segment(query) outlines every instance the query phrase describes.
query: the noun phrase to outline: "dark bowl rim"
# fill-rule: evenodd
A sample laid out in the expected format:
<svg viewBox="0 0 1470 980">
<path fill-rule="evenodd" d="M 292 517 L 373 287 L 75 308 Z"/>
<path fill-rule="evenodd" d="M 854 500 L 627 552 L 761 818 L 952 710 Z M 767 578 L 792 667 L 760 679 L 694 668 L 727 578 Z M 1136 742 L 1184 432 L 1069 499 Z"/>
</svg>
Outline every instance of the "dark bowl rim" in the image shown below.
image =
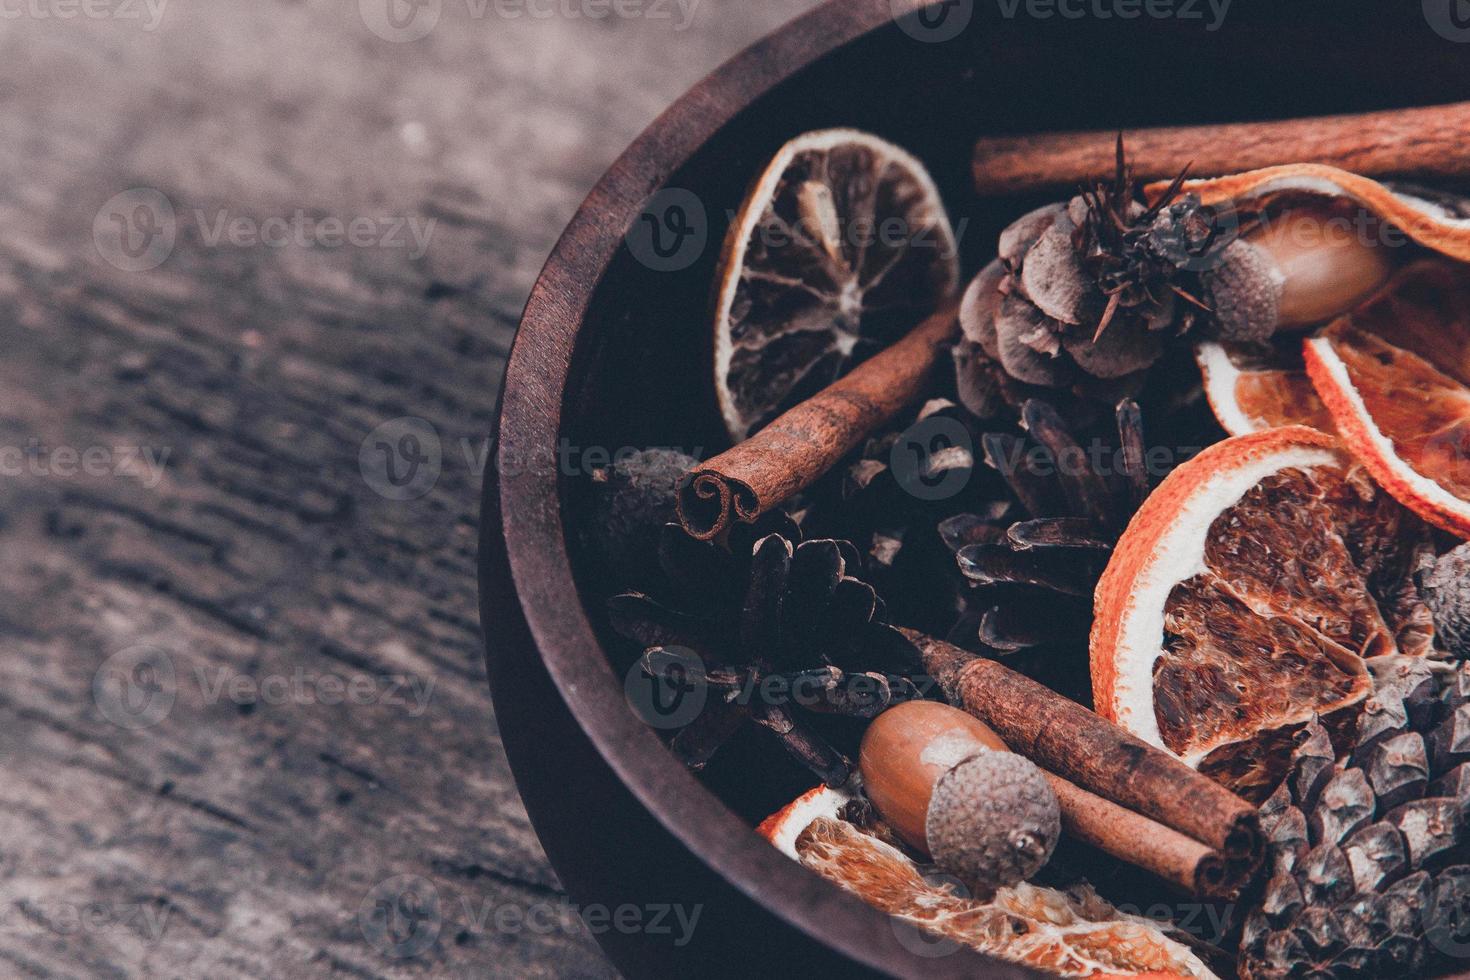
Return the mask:
<svg viewBox="0 0 1470 980">
<path fill-rule="evenodd" d="M 488 605 L 482 610 L 489 658 L 498 657 L 490 625 L 500 614 L 520 617 L 557 691 L 589 741 L 627 789 L 680 844 L 753 901 L 777 913 L 816 942 L 879 972 L 934 978 L 953 975 L 1041 976 L 1032 970 L 965 950 L 939 960 L 920 960 L 896 947 L 889 917 L 814 875 L 776 851 L 680 766 L 670 766 L 667 748 L 633 715 L 582 605 L 565 597 L 577 595 L 562 515 L 559 476 L 543 466 L 500 469 L 492 463 L 485 476 L 483 522 L 500 530 L 494 561 L 481 560 L 481 576 L 509 573 L 509 589 L 482 589 L 482 595 L 515 593 L 517 609 Z M 537 460 L 556 450 L 575 340 L 596 292 L 644 201 L 741 110 L 779 84 L 834 51 L 894 23 L 898 17 L 950 0 L 829 0 L 745 49 L 697 84 L 654 121 L 611 166 L 580 205 L 549 256 L 532 289 L 509 354 L 493 442 L 497 456 Z"/>
</svg>

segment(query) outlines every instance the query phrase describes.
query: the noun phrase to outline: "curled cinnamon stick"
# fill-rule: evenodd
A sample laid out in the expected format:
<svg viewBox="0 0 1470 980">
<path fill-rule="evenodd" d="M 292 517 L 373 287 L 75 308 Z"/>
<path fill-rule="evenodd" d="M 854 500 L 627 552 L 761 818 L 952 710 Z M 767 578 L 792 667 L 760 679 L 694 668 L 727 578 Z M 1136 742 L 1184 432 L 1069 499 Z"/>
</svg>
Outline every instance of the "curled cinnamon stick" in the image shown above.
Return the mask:
<svg viewBox="0 0 1470 980">
<path fill-rule="evenodd" d="M 931 374 L 944 357 L 957 328 L 957 304 L 950 302 L 919 324 L 908 335 L 807 400 L 778 417 L 757 434 L 692 470 L 677 495 L 679 519 L 686 531 L 700 540 L 712 540 L 736 521 L 750 523 L 812 484 L 863 440 L 927 390 Z"/>
<path fill-rule="evenodd" d="M 1203 898 L 1234 898 L 1242 884 L 1219 852 L 1181 833 L 1091 793 L 1052 773 L 1042 770 L 1059 802 L 1064 832 L 1082 842 L 1129 864 L 1143 869 L 1184 891 Z"/>
<path fill-rule="evenodd" d="M 1324 163 L 1367 176 L 1393 175 L 1417 179 L 1470 176 L 1470 156 L 1464 152 L 1464 134 L 1470 130 L 1470 101 L 1450 105 L 1277 121 L 1133 130 L 1123 133 L 1131 167 L 1142 180 L 1169 179 L 1188 167 L 1195 176 L 1217 176 L 1291 163 Z M 1036 134 L 979 139 L 972 159 L 975 184 L 980 195 L 999 195 L 1044 190 L 1074 191 L 1078 184 L 1113 173 L 1117 131 Z"/>
<path fill-rule="evenodd" d="M 1245 879 L 1259 867 L 1265 851 L 1258 813 L 1253 806 L 1165 752 L 1147 744 L 1098 715 L 1005 666 L 916 631 L 903 631 L 920 652 L 926 668 L 953 703 L 988 723 L 1012 749 L 1045 768 L 1114 803 L 1142 814 L 1222 853 L 1233 875 Z"/>
</svg>

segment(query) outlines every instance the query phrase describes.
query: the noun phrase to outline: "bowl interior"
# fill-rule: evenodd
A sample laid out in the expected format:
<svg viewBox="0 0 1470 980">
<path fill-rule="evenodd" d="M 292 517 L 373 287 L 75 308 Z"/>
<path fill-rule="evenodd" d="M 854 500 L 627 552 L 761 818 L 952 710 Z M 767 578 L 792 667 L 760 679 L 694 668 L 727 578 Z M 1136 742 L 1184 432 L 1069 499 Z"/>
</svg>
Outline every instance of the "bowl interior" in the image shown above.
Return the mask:
<svg viewBox="0 0 1470 980">
<path fill-rule="evenodd" d="M 943 193 L 961 245 L 966 275 L 993 257 L 996 235 L 1007 223 L 1047 198 L 978 199 L 970 187 L 970 152 L 976 135 L 1279 118 L 1451 101 L 1467 96 L 1466 45 L 1446 43 L 1431 32 L 1415 4 L 1393 12 L 1347 4 L 1236 4 L 1219 30 L 1209 31 L 1195 21 L 1103 21 L 1006 17 L 1003 3 L 986 12 L 977 5 L 970 27 L 950 43 L 923 43 L 891 24 L 827 55 L 742 111 L 656 189 L 687 188 L 703 206 L 706 242 L 690 265 L 674 270 L 649 267 L 622 247 L 598 286 L 577 338 L 563 421 L 564 438 L 571 447 L 671 446 L 705 459 L 728 445 L 712 390 L 712 288 L 722 240 L 749 184 L 784 140 L 809 129 L 845 125 L 871 131 L 910 149 L 928 165 Z M 805 772 L 778 764 L 739 741 L 708 771 L 706 782 L 745 819 L 758 819 L 811 782 Z M 574 523 L 571 536 L 574 566 L 587 615 L 597 625 L 620 675 L 637 653 L 604 627 L 609 575 Z M 562 486 L 566 515 L 585 515 L 588 484 L 574 469 Z"/>
<path fill-rule="evenodd" d="M 506 380 L 507 396 L 500 432 L 530 432 L 541 442 L 522 451 L 631 447 L 676 446 L 694 455 L 711 456 L 727 445 L 712 392 L 711 289 L 721 241 L 749 183 L 783 141 L 808 129 L 845 125 L 870 130 L 915 152 L 937 178 L 959 235 L 966 274 L 990 258 L 999 229 L 1046 198 L 977 199 L 970 188 L 970 144 L 980 134 L 1254 120 L 1441 103 L 1470 98 L 1470 45 L 1451 43 L 1429 29 L 1419 5 L 1347 0 L 1234 0 L 1215 31 L 1209 0 L 1178 0 L 1171 9 L 1199 11 L 1201 18 L 1135 19 L 1061 16 L 1054 5 L 960 0 L 972 18 L 960 35 L 942 44 L 919 41 L 886 18 L 888 0 L 838 0 L 792 26 L 791 31 L 820 31 L 858 7 L 876 28 L 849 42 L 815 38 L 833 49 L 742 108 L 688 156 L 660 149 L 669 127 L 699 114 L 703 105 L 677 107 L 646 134 L 588 201 L 608 210 L 581 214 L 537 285 Z M 587 544 L 591 456 L 577 456 L 553 472 L 502 477 L 497 508 L 517 527 L 506 533 L 508 568 L 517 576 L 518 600 L 562 696 L 600 753 L 667 827 L 678 823 L 681 810 L 660 800 L 672 784 L 702 793 L 693 781 L 668 781 L 655 772 L 667 764 L 652 733 L 599 732 L 621 703 L 620 679 L 637 653 L 608 629 L 603 600 L 621 587 Z M 692 262 L 677 269 L 653 268 L 614 243 L 637 218 L 637 208 L 607 205 L 672 187 L 691 191 L 704 211 L 706 243 Z M 705 785 L 746 821 L 759 818 L 812 784 L 810 776 L 736 743 L 708 771 Z M 677 828 L 695 853 L 729 876 L 734 862 L 761 863 L 702 826 Z M 576 582 L 577 605 L 569 611 L 556 566 L 564 547 Z M 587 265 L 587 244 L 612 256 L 591 275 L 567 272 Z M 745 58 L 733 70 L 760 73 L 768 62 Z M 739 884 L 750 894 L 764 887 L 754 871 Z M 570 359 L 550 350 L 570 333 Z M 809 936 L 820 933 L 814 921 L 801 924 Z M 560 410 L 553 424 L 533 418 Z M 544 507 L 552 490 L 559 514 Z"/>
</svg>

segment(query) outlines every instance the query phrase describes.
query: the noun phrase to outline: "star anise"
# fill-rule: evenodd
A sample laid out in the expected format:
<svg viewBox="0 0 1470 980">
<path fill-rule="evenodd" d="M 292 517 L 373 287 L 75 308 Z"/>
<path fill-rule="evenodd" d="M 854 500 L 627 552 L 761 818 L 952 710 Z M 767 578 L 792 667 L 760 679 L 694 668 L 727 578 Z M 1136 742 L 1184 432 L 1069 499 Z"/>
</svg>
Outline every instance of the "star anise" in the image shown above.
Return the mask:
<svg viewBox="0 0 1470 980">
<path fill-rule="evenodd" d="M 699 769 L 744 725 L 753 722 L 773 734 L 794 758 L 833 786 L 845 784 L 853 768 L 851 760 L 821 733 L 823 716 L 870 718 L 894 703 L 919 696 L 916 687 L 902 675 L 916 666 L 914 650 L 888 623 L 885 606 L 872 587 L 858 577 L 862 557 L 850 542 L 832 539 L 805 540 L 794 519 L 779 512 L 733 530 L 726 545 L 697 541 L 673 523 L 662 528 L 658 544 L 661 581 L 650 584 L 650 593 L 628 592 L 608 600 L 614 629 L 644 647 L 638 666 L 647 676 L 703 685 L 705 701 L 698 715 L 674 735 L 671 745 L 676 755 L 690 768 Z"/>
</svg>

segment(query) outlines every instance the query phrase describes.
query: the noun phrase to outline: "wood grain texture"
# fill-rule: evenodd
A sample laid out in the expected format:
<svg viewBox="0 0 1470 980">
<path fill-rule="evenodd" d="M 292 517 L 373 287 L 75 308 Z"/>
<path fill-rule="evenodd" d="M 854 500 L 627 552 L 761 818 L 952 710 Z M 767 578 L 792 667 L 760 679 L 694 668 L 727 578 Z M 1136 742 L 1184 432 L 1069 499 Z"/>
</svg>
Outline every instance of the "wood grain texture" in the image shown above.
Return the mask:
<svg viewBox="0 0 1470 980">
<path fill-rule="evenodd" d="M 396 44 L 371 32 L 357 0 L 244 5 L 214 0 L 95 17 L 17 17 L 0 27 L 0 468 L 0 766 L 0 975 L 41 977 L 606 976 L 611 971 L 566 905 L 522 812 L 491 718 L 474 600 L 479 469 L 512 328 L 543 256 L 598 172 L 662 106 L 736 48 L 812 4 L 799 0 L 672 5 L 673 19 L 498 18 L 495 7 L 444 1 L 437 26 L 424 39 Z M 439 462 L 439 477 L 410 500 L 391 500 L 367 458 L 408 432 Z M 173 233 L 160 265 L 141 272 L 108 234 L 117 214 L 140 244 L 149 227 Z M 392 901 L 434 894 L 438 910 Z M 162 469 L 144 468 L 132 447 L 146 448 Z M 537 908 L 536 925 L 504 925 Z"/>
</svg>

